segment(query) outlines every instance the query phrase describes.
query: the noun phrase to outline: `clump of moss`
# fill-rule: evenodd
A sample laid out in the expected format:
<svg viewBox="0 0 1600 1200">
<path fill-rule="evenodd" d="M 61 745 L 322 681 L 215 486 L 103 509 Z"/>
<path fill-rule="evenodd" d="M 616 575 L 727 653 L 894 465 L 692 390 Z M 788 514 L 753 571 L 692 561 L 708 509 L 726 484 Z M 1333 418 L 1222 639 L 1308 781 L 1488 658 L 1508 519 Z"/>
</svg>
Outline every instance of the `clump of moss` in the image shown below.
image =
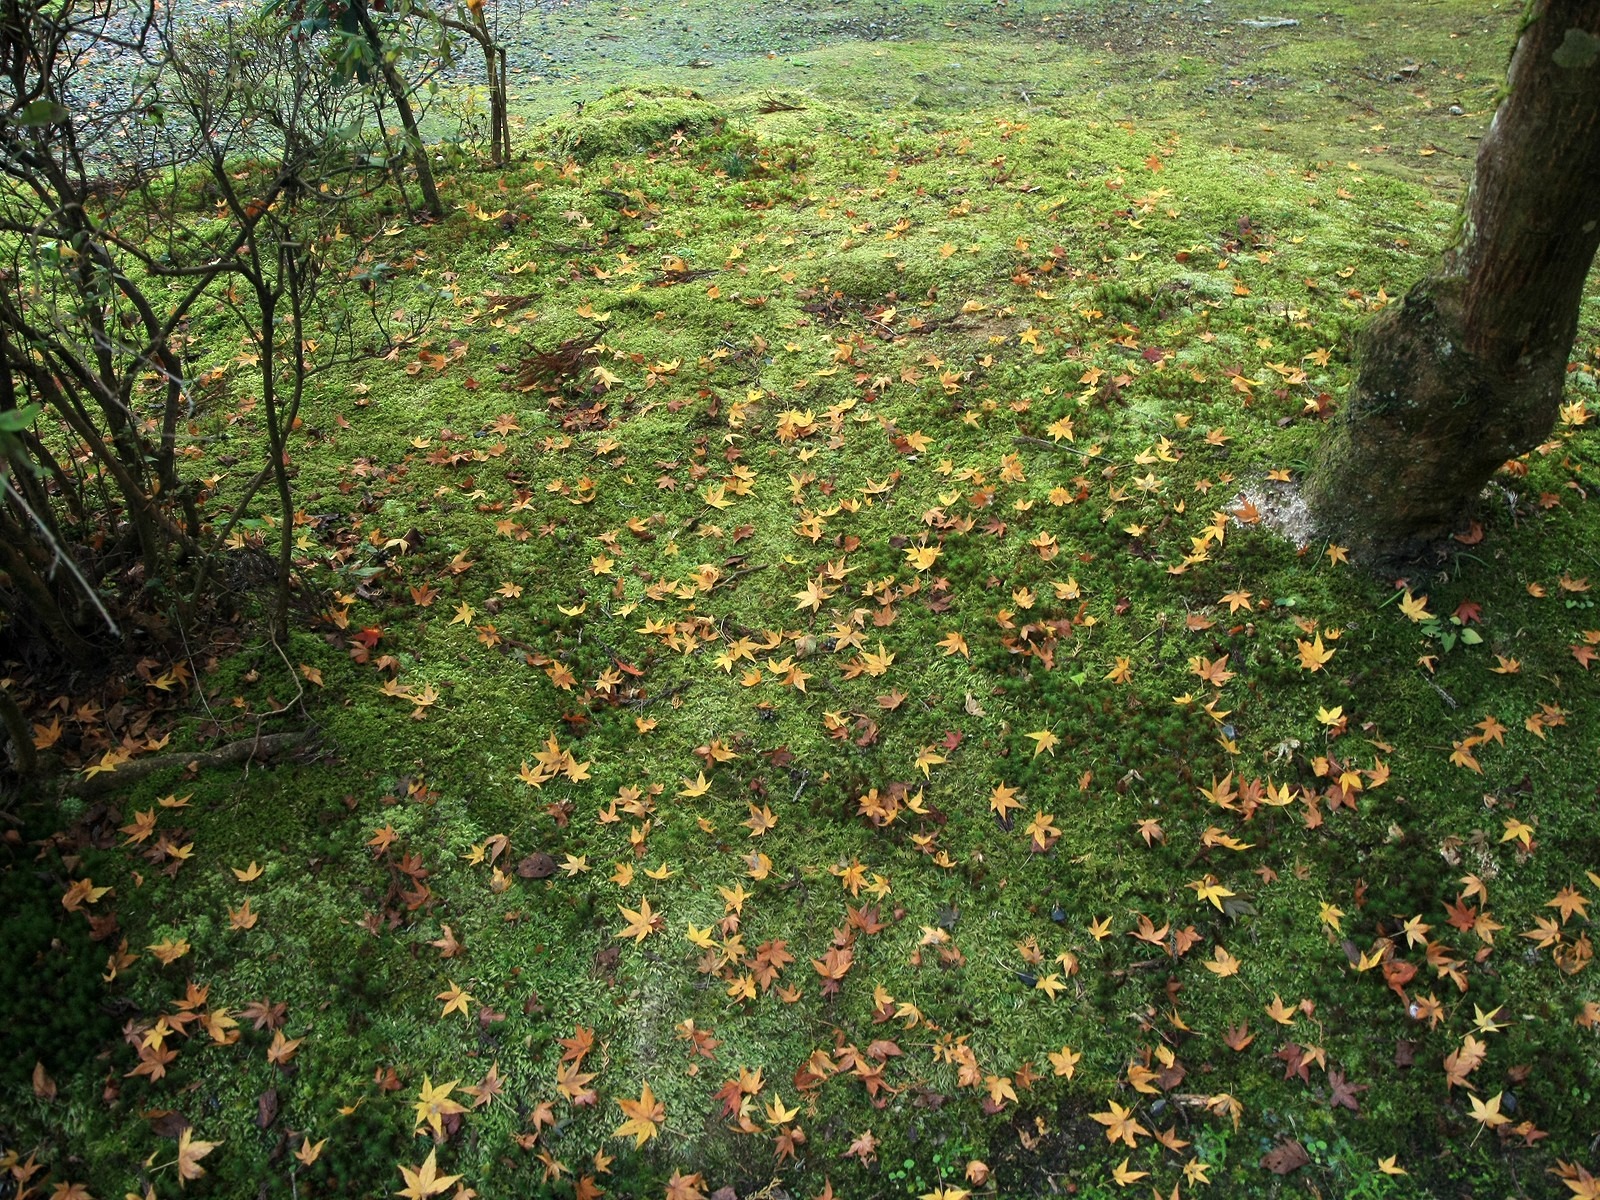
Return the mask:
<svg viewBox="0 0 1600 1200">
<path fill-rule="evenodd" d="M 553 152 L 585 164 L 605 157 L 627 157 L 668 142 L 676 133 L 692 139 L 717 131 L 728 121 L 727 110 L 702 98 L 698 92 L 683 88 L 619 88 L 584 106 L 573 120 L 560 123 L 549 136 Z"/>
</svg>

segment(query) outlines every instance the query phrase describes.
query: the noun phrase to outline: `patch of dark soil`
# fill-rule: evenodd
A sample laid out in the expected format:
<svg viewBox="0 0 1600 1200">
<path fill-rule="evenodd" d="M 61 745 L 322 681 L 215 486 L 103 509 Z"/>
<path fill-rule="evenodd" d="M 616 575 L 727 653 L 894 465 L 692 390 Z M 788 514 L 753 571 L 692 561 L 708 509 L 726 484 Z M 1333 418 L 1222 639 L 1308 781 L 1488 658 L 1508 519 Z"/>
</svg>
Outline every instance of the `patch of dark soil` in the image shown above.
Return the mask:
<svg viewBox="0 0 1600 1200">
<path fill-rule="evenodd" d="M 987 1161 L 1001 1195 L 1048 1195 L 1067 1191 L 1065 1185 L 1088 1158 L 1086 1152 L 1104 1141 L 1104 1128 L 1090 1118 L 1090 1103 L 1078 1097 L 1065 1095 L 1055 1109 L 1020 1107 L 1008 1122 L 996 1127 L 989 1140 Z"/>
</svg>

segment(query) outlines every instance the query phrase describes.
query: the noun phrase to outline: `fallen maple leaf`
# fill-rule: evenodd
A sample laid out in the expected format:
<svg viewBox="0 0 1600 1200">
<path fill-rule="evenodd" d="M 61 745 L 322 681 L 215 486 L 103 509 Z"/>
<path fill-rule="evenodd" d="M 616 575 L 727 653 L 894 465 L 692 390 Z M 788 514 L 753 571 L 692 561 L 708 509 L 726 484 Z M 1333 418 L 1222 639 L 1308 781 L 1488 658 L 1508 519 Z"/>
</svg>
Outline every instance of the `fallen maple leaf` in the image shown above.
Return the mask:
<svg viewBox="0 0 1600 1200">
<path fill-rule="evenodd" d="M 395 1194 L 411 1200 L 423 1200 L 441 1193 L 459 1180 L 459 1175 L 438 1175 L 436 1159 L 437 1148 L 432 1148 L 424 1163 L 419 1168 L 411 1168 L 402 1165 L 398 1167 L 406 1186 Z"/>
<path fill-rule="evenodd" d="M 864 1165 L 875 1158 L 875 1151 L 878 1144 L 878 1140 L 869 1129 L 853 1139 L 849 1147 L 845 1152 L 845 1157 L 857 1157 Z M 831 1193 L 831 1184 L 827 1190 Z"/>
<path fill-rule="evenodd" d="M 685 1176 L 676 1168 L 666 1184 L 665 1200 L 705 1200 L 704 1181 L 703 1176 L 698 1172 Z"/>
<path fill-rule="evenodd" d="M 286 1038 L 280 1028 L 275 1032 L 272 1044 L 267 1048 L 267 1059 L 272 1065 L 283 1066 L 291 1060 L 304 1040 L 300 1038 L 290 1039 Z"/>
<path fill-rule="evenodd" d="M 1042 752 L 1048 750 L 1053 755 L 1055 746 L 1059 744 L 1059 738 L 1049 728 L 1043 730 L 1027 733 L 1025 736 L 1036 741 L 1036 747 L 1032 757 L 1036 757 Z"/>
<path fill-rule="evenodd" d="M 1241 608 L 1249 609 L 1251 607 L 1252 593 L 1240 590 L 1228 593 L 1220 598 L 1219 603 L 1227 603 L 1229 607 L 1229 616 L 1233 615 Z"/>
<path fill-rule="evenodd" d="M 249 930 L 254 928 L 260 915 L 251 909 L 250 898 L 247 897 L 239 909 L 228 908 L 227 910 L 230 921 L 230 927 L 235 930 Z"/>
<path fill-rule="evenodd" d="M 158 961 L 164 965 L 168 965 L 189 953 L 190 945 L 185 938 L 172 939 L 168 938 L 160 942 L 146 947 Z"/>
<path fill-rule="evenodd" d="M 1213 952 L 1215 961 L 1204 963 L 1205 967 L 1220 977 L 1227 977 L 1237 974 L 1241 965 L 1239 959 L 1229 953 L 1224 947 L 1216 945 Z"/>
<path fill-rule="evenodd" d="M 1108 1112 L 1090 1114 L 1091 1119 L 1105 1126 L 1107 1139 L 1111 1142 L 1122 1141 L 1132 1149 L 1137 1149 L 1136 1137 L 1140 1135 L 1151 1136 L 1150 1131 L 1138 1123 L 1135 1113 L 1114 1101 L 1110 1101 Z"/>
<path fill-rule="evenodd" d="M 1502 1091 L 1485 1101 L 1481 1101 L 1475 1096 L 1468 1097 L 1471 1108 L 1470 1118 L 1489 1128 L 1510 1123 L 1510 1118 L 1501 1112 Z"/>
<path fill-rule="evenodd" d="M 1082 1054 L 1073 1050 L 1064 1044 L 1059 1052 L 1053 1051 L 1049 1052 L 1048 1057 L 1055 1075 L 1069 1079 L 1073 1077 L 1077 1063 L 1081 1060 Z"/>
<path fill-rule="evenodd" d="M 455 1079 L 437 1086 L 431 1084 L 430 1078 L 425 1075 L 418 1099 L 414 1102 L 415 1120 L 415 1131 L 420 1132 L 424 1125 L 430 1128 L 436 1138 L 443 1139 L 442 1121 L 445 1116 L 462 1114 L 466 1111 L 464 1107 L 450 1098 L 450 1094 L 460 1081 Z"/>
<path fill-rule="evenodd" d="M 1415 624 L 1432 618 L 1433 614 L 1426 609 L 1427 598 L 1426 594 L 1419 599 L 1414 597 L 1408 588 L 1399 603 L 1400 610 Z"/>
<path fill-rule="evenodd" d="M 440 1014 L 441 1019 L 448 1016 L 451 1012 L 458 1011 L 465 1017 L 470 1017 L 469 1005 L 475 998 L 451 980 L 447 990 L 438 994 L 435 999 L 445 1001 L 445 1005 Z"/>
<path fill-rule="evenodd" d="M 181 1188 L 189 1181 L 197 1179 L 206 1174 L 205 1168 L 199 1166 L 199 1161 L 211 1153 L 220 1142 L 197 1141 L 192 1139 L 192 1129 L 186 1128 L 180 1133 L 175 1163 Z"/>
<path fill-rule="evenodd" d="M 1261 1165 L 1275 1174 L 1287 1175 L 1309 1164 L 1311 1160 L 1309 1153 L 1297 1140 L 1290 1139 L 1282 1142 L 1262 1157 Z"/>
<path fill-rule="evenodd" d="M 1148 1177 L 1149 1173 L 1146 1171 L 1129 1169 L 1130 1158 L 1126 1157 L 1114 1167 L 1112 1177 L 1119 1186 L 1126 1187 L 1137 1181 Z"/>
<path fill-rule="evenodd" d="M 316 1162 L 329 1139 L 325 1138 L 313 1143 L 308 1137 L 302 1136 L 300 1144 L 296 1149 L 295 1156 L 302 1166 L 309 1167 Z"/>
<path fill-rule="evenodd" d="M 1315 672 L 1322 669 L 1335 654 L 1334 650 L 1324 648 L 1321 635 L 1319 632 L 1312 643 L 1297 639 L 1300 669 Z"/>
<path fill-rule="evenodd" d="M 658 1135 L 660 1125 L 664 1123 L 666 1115 L 664 1106 L 654 1096 L 647 1081 L 641 1085 L 641 1095 L 636 1099 L 618 1098 L 617 1103 L 628 1119 L 613 1132 L 613 1137 L 634 1136 L 636 1150 Z"/>
<path fill-rule="evenodd" d="M 1019 789 L 1009 786 L 1002 782 L 994 786 L 988 805 L 1001 821 L 1006 821 L 1009 809 L 1022 809 L 1022 804 L 1015 799 L 1018 793 Z"/>
<path fill-rule="evenodd" d="M 619 911 L 629 923 L 617 936 L 619 938 L 633 937 L 638 945 L 656 930 L 654 925 L 660 914 L 652 912 L 648 898 L 643 898 L 637 911 L 618 905 Z"/>
<path fill-rule="evenodd" d="M 1295 1010 L 1284 1004 L 1279 994 L 1274 992 L 1272 1004 L 1265 1006 L 1265 1011 L 1278 1023 L 1286 1026 L 1292 1024 Z"/>
</svg>

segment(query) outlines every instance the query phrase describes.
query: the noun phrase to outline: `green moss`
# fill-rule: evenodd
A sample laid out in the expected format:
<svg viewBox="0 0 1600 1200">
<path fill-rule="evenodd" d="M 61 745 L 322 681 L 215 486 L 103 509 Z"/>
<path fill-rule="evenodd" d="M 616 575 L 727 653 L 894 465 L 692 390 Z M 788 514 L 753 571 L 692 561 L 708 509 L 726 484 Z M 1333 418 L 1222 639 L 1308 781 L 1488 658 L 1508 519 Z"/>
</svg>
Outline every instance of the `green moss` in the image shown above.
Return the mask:
<svg viewBox="0 0 1600 1200">
<path fill-rule="evenodd" d="M 65 911 L 59 899 L 59 864 L 12 862 L 0 874 L 0 932 L 7 950 L 0 958 L 0 994 L 5 1005 L 0 1011 L 14 1051 L 5 1064 L 3 1082 L 15 1097 L 24 1095 L 37 1062 L 63 1091 L 78 1093 L 93 1083 L 90 1059 L 114 1031 L 116 1022 L 106 1004 L 100 974 L 104 967 L 104 952 L 90 941 L 86 921 Z"/>
<path fill-rule="evenodd" d="M 565 1190 L 519 1142 L 541 1101 L 557 1115 L 537 1144 L 576 1174 L 612 1154 L 611 1194 L 657 1194 L 675 1169 L 751 1191 L 778 1173 L 795 1194 L 925 1194 L 985 1157 L 1004 1195 L 1067 1183 L 1103 1195 L 1123 1154 L 1166 1194 L 1194 1156 L 1231 1195 L 1273 1194 L 1260 1156 L 1282 1137 L 1302 1138 L 1323 1195 L 1500 1192 L 1585 1149 L 1581 1111 L 1598 1086 L 1578 1014 L 1590 984 L 1519 938 L 1589 863 L 1593 692 L 1571 654 L 1594 619 L 1581 590 L 1595 523 L 1584 498 L 1592 435 L 1570 428 L 1509 487 L 1558 504 L 1485 512 L 1483 542 L 1408 580 L 1444 623 L 1463 601 L 1480 605 L 1479 644 L 1452 643 L 1401 616 L 1389 586 L 1226 516 L 1278 492 L 1320 437 L 1316 403 L 1348 386 L 1351 333 L 1443 245 L 1460 170 L 1440 107 L 1504 65 L 1447 33 L 1479 10 L 1438 5 L 1408 51 L 1441 73 L 1396 86 L 1368 27 L 1386 8 L 1344 2 L 1310 11 L 1294 34 L 1218 33 L 1173 21 L 1173 49 L 1055 34 L 1042 16 L 909 9 L 903 40 L 820 44 L 771 5 L 755 15 L 616 13 L 615 63 L 572 53 L 600 97 L 529 134 L 534 161 L 445 183 L 468 214 L 371 242 L 392 311 L 432 312 L 431 345 L 463 356 L 436 368 L 410 343 L 322 380 L 292 451 L 310 520 L 296 558 L 306 601 L 290 646 L 246 641 L 207 669 L 196 713 L 244 735 L 303 687 L 322 757 L 263 770 L 156 778 L 50 821 L 100 838 L 145 808 L 195 849 L 170 877 L 125 846 L 88 861 L 140 958 L 97 995 L 151 1020 L 199 981 L 233 1014 L 270 997 L 303 1046 L 283 1069 L 265 1060 L 273 1033 L 243 1020 L 236 1044 L 190 1035 L 165 1080 L 130 1078 L 135 1048 L 98 1027 L 80 1047 L 71 1120 L 29 1109 L 17 1135 L 71 1146 L 98 1195 L 128 1187 L 160 1140 L 129 1113 L 178 1106 L 218 1148 L 199 1187 L 309 1195 L 388 1190 L 432 1148 L 411 1119 L 421 1081 L 505 1082 L 438 1150 L 440 1167 L 486 1194 Z M 1480 1094 L 1526 1063 L 1516 1103 L 1550 1137 L 1528 1150 L 1480 1137 L 1436 1065 L 1472 1031 L 1489 1045 Z M 743 950 L 785 939 L 797 1001 L 729 996 L 745 960 L 703 973 L 688 931 L 719 926 L 739 883 Z M 769 1101 L 802 1106 L 800 1161 L 775 1164 L 773 1135 L 734 1132 L 715 1089 L 759 1066 Z M 690 68 L 672 59 L 711 20 L 795 39 L 780 52 Z M 895 1039 L 876 1097 L 849 1071 L 801 1094 L 794 1075 L 815 1053 Z M 1092 1117 L 1112 1099 L 1194 1143 L 1183 1155 L 1109 1145 Z M 1361 1091 L 1361 1114 L 1330 1107 L 1326 1070 L 1288 1079 L 1273 1053 L 1286 1041 L 1317 1046 Z M 1412 1018 L 1379 969 L 1354 967 L 1383 937 L 1419 969 L 1406 998 L 1441 997 L 1439 1027 Z M 250 411 L 202 413 L 199 475 L 259 436 Z M 593 1105 L 558 1091 L 559 1041 L 594 1028 Z M 663 1135 L 638 1154 L 613 1132 L 646 1080 L 668 1111 Z M 933 1045 L 964 1036 L 980 1072 L 1018 1087 L 1000 1115 Z M 1498 943 L 1448 924 L 1468 872 L 1488 886 Z M 1129 1087 L 1129 1062 L 1173 1050 L 1188 1074 L 1158 1098 Z M 1397 930 L 1417 915 L 1464 965 L 1465 994 Z M 1206 797 L 1259 779 L 1295 790 L 1291 804 L 1225 809 Z M 858 815 L 862 796 L 899 787 L 923 808 L 876 827 Z M 593 351 L 520 391 L 522 362 L 575 339 Z M 854 966 L 831 997 L 812 964 L 853 928 Z M 586 777 L 522 781 L 553 736 Z M 1448 756 L 1490 712 L 1508 733 L 1476 748 L 1481 777 Z M 1133 938 L 1141 917 L 1200 939 L 1185 955 Z M 638 945 L 617 933 L 646 896 L 666 928 Z M 1353 807 L 1329 808 L 1325 789 L 1348 766 L 1365 772 Z M 192 953 L 163 969 L 142 948 L 182 933 Z M 329 1142 L 317 1164 L 287 1173 L 299 1135 Z M 1188 1097 L 1226 1094 L 1244 1105 L 1239 1127 Z M 530 114 L 571 106 L 574 84 L 525 98 Z M 220 365 L 238 334 L 220 313 L 205 333 Z M 1493 1037 L 1475 1031 L 1470 1003 L 1516 1018 Z M 1336 655 L 1314 675 L 1299 664 L 1313 630 Z M 1262 1010 L 1274 995 L 1310 1006 L 1281 1029 Z M 688 1020 L 720 1041 L 709 1060 L 676 1034 Z M 1536 853 L 1500 839 L 1511 816 L 1535 827 Z M 872 1165 L 841 1156 L 865 1129 L 881 1140 Z M 1070 1083 L 1047 1065 L 1064 1043 L 1084 1054 Z M 473 994 L 471 1016 L 439 1014 L 452 983 Z M 1036 813 L 1060 833 L 1047 854 L 1029 849 Z M 1003 782 L 1023 806 L 1002 824 L 989 805 Z M 854 18 L 857 6 L 808 5 L 806 21 Z M 1207 875 L 1234 893 L 1225 909 L 1196 896 Z M 815 613 L 795 601 L 818 578 L 834 589 Z M 96 1104 L 103 1075 L 121 1079 L 121 1109 Z M 1372 1165 L 1392 1153 L 1413 1173 L 1394 1185 Z M 548 879 L 515 873 L 536 852 L 559 865 Z M 1236 977 L 1206 970 L 1217 945 L 1239 958 Z M 1524 727 L 1545 703 L 1565 710 L 1567 725 Z M 227 916 L 249 895 L 260 922 L 238 931 Z M 1235 1054 L 1221 1036 L 1246 1023 L 1257 1041 Z M 881 646 L 895 661 L 875 676 L 857 659 Z M 916 1010 L 882 1020 L 875 989 Z M 570 33 L 584 17 L 556 9 L 538 18 Z M 921 571 L 906 554 L 924 540 L 941 554 Z M 1054 971 L 1067 990 L 1054 1002 L 1032 982 Z M 269 1129 L 256 1123 L 269 1087 L 281 1107 Z M 778 824 L 751 838 L 752 803 Z M 857 609 L 861 649 L 839 643 Z"/>
<path fill-rule="evenodd" d="M 690 139 L 721 130 L 728 120 L 727 110 L 704 99 L 699 93 L 685 88 L 627 88 L 616 89 L 582 106 L 577 116 L 550 131 L 551 152 L 586 164 L 608 158 L 625 159 L 642 152 L 664 147 L 676 135 Z"/>
</svg>

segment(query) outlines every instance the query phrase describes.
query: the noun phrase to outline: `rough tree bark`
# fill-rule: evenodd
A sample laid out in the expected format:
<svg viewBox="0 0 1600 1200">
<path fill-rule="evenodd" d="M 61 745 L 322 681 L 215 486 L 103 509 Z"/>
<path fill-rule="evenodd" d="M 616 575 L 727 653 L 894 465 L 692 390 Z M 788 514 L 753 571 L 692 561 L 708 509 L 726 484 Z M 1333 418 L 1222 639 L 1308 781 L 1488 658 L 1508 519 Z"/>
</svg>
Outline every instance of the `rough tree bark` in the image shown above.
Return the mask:
<svg viewBox="0 0 1600 1200">
<path fill-rule="evenodd" d="M 1306 498 L 1322 531 L 1372 560 L 1408 557 L 1456 529 L 1494 470 L 1544 441 L 1556 420 L 1586 277 L 1600 241 L 1600 5 L 1591 0 L 1529 0 L 1512 57 L 1506 90 L 1479 150 L 1457 241 L 1434 271 L 1370 323 L 1357 344 L 1357 380 L 1306 481 Z"/>
</svg>

